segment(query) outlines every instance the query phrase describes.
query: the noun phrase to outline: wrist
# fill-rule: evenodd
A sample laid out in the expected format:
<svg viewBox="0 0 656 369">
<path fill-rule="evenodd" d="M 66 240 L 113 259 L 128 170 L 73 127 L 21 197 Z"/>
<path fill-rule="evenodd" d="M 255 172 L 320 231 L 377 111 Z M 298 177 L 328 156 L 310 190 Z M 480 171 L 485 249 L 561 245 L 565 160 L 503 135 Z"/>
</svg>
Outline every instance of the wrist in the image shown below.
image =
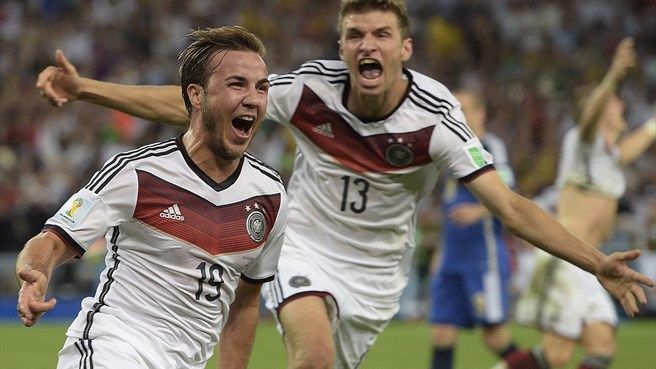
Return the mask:
<svg viewBox="0 0 656 369">
<path fill-rule="evenodd" d="M 80 100 L 87 101 L 93 94 L 93 80 L 88 78 L 79 78 L 79 82 L 77 86 L 77 89 L 75 98 Z"/>
</svg>

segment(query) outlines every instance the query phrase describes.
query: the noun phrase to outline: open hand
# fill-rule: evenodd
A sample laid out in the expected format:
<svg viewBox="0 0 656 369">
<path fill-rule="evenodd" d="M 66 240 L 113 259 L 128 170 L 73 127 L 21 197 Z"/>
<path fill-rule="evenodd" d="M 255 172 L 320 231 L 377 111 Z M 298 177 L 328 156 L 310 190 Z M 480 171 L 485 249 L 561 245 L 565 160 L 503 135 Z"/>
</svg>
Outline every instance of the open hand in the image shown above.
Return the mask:
<svg viewBox="0 0 656 369">
<path fill-rule="evenodd" d="M 634 317 L 635 314 L 639 312 L 638 303 L 643 304 L 647 303 L 646 295 L 640 285 L 644 285 L 650 287 L 654 287 L 655 282 L 644 275 L 628 267 L 627 262 L 637 259 L 640 255 L 640 250 L 633 250 L 625 252 L 617 252 L 607 256 L 601 264 L 597 273 L 597 278 L 606 290 L 610 293 L 618 300 L 629 317 Z"/>
<path fill-rule="evenodd" d="M 46 276 L 42 273 L 36 270 L 30 270 L 28 271 L 20 271 L 18 275 L 22 285 L 18 295 L 18 301 L 17 308 L 21 321 L 25 326 L 30 327 L 34 325 L 41 316 L 46 312 L 53 309 L 57 301 L 53 298 L 45 302 L 45 294 L 48 282 Z"/>
</svg>

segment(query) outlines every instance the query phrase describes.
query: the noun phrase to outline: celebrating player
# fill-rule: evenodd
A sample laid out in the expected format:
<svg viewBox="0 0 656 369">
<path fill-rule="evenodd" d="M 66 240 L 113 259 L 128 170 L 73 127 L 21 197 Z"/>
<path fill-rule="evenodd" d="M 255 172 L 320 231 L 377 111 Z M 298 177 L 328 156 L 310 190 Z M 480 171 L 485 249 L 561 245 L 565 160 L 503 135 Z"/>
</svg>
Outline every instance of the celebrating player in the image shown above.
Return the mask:
<svg viewBox="0 0 656 369">
<path fill-rule="evenodd" d="M 190 116 L 190 126 L 185 135 L 114 156 L 47 222 L 42 233 L 29 240 L 19 256 L 16 267 L 20 284 L 18 311 L 25 326 L 33 326 L 42 314 L 54 307 L 56 300 L 43 301 L 52 270 L 58 265 L 80 256 L 100 237 L 106 234 L 108 252 L 95 296 L 83 299 L 81 310 L 67 332 L 68 337 L 60 354 L 57 368 L 204 368 L 221 334 L 219 353 L 221 367 L 246 369 L 252 345 L 259 309 L 259 294 L 261 283 L 273 280 L 282 244 L 287 202 L 285 190 L 278 174 L 244 151 L 265 115 L 269 84 L 266 65 L 262 59 L 264 47 L 258 38 L 241 27 L 222 27 L 195 31 L 190 35 L 193 41 L 180 55 L 182 94 Z"/>
<path fill-rule="evenodd" d="M 624 195 L 626 184 L 622 167 L 633 162 L 653 143 L 656 136 L 656 121 L 653 117 L 641 127 L 620 139 L 627 126 L 623 116 L 625 106 L 616 93 L 617 86 L 635 64 L 636 55 L 632 39 L 626 38 L 617 46 L 612 65 L 601 83 L 593 89 L 585 87 L 581 92 L 578 125 L 567 132 L 563 144 L 557 185 L 560 189 L 557 215 L 564 227 L 598 249 L 613 231 L 619 199 Z M 609 367 L 616 348 L 614 337 L 617 318 L 614 304 L 602 287 L 592 276 L 569 264 L 540 253 L 530 287 L 521 298 L 517 307 L 517 317 L 520 322 L 538 324 L 543 331 L 541 345 L 530 351 L 516 352 L 506 358 L 507 364 L 498 366 L 513 369 L 541 369 L 562 367 L 570 360 L 578 343 L 584 347 L 586 354 L 577 368 L 584 369 L 605 369 Z"/>
<path fill-rule="evenodd" d="M 637 312 L 637 301 L 645 302 L 644 292 L 636 283 L 653 284 L 651 280 L 625 267 L 624 261 L 636 258 L 639 253 L 619 254 L 608 257 L 582 243 L 531 202 L 509 190 L 494 169 L 491 155 L 487 153 L 466 123 L 458 102 L 442 84 L 402 65 L 413 55 L 405 3 L 400 0 L 343 0 L 338 20 L 340 60 L 310 60 L 294 72 L 271 77 L 267 117 L 289 127 L 298 147 L 293 171 L 288 187 L 290 197 L 289 214 L 278 273 L 274 281 L 263 289 L 267 305 L 276 315 L 283 335 L 290 368 L 355 368 L 398 310 L 400 295 L 406 284 L 415 243 L 415 212 L 418 200 L 431 192 L 440 168 L 446 167 L 461 181 L 512 231 L 531 242 L 599 276 L 614 295 L 627 300 L 627 312 Z M 58 52 L 59 67 L 51 66 L 41 73 L 37 85 L 50 102 L 58 106 L 76 98 L 115 108 L 147 119 L 187 125 L 188 118 L 175 86 L 123 86 L 79 77 L 74 67 Z"/>
<path fill-rule="evenodd" d="M 463 184 L 450 177 L 443 194 L 445 210 L 443 239 L 439 267 L 432 279 L 430 321 L 432 325 L 432 338 L 433 352 L 431 369 L 452 369 L 454 348 L 460 328 L 470 329 L 480 325 L 483 330 L 483 339 L 487 347 L 502 357 L 512 353 L 516 348 L 504 323 L 509 317 L 509 300 L 510 262 L 502 224 L 487 211 Z M 493 155 L 497 172 L 509 187 L 514 186 L 514 174 L 509 164 L 505 144 L 499 137 L 488 131 L 485 126 L 487 111 L 484 98 L 481 94 L 472 90 L 464 90 L 455 94 L 472 131 L 481 139 L 482 146 Z"/>
</svg>

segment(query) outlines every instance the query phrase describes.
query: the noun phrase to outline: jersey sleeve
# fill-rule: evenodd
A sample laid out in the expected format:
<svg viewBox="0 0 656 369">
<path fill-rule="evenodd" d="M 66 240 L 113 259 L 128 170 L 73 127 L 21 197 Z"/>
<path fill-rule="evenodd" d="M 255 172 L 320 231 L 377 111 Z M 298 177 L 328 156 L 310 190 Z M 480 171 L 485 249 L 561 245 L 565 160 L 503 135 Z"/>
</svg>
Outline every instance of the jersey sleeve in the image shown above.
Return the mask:
<svg viewBox="0 0 656 369">
<path fill-rule="evenodd" d="M 94 175 L 88 184 L 70 197 L 58 211 L 47 221 L 43 229 L 54 233 L 76 253 L 76 257 L 80 258 L 96 240 L 105 235 L 110 228 L 131 219 L 134 211 L 137 188 L 137 181 L 135 171 L 128 165 L 112 170 L 112 158 L 104 167 Z"/>
<path fill-rule="evenodd" d="M 242 279 L 252 283 L 263 283 L 273 280 L 275 274 L 277 269 L 280 254 L 284 238 L 284 233 L 287 215 L 287 197 L 283 189 L 281 193 L 281 200 L 280 207 L 276 221 L 261 253 L 259 257 L 242 272 Z"/>
<path fill-rule="evenodd" d="M 459 105 L 455 105 L 454 107 L 440 117 L 440 122 L 438 122 L 431 138 L 429 149 L 430 154 L 435 163 L 441 167 L 446 166 L 454 177 L 462 181 L 469 181 L 485 171 L 493 169 L 493 157 L 488 151 L 484 149 L 478 137 L 476 137 L 467 124 L 463 113 Z"/>
<path fill-rule="evenodd" d="M 266 115 L 266 119 L 275 121 L 284 125 L 288 125 L 299 101 L 300 101 L 302 90 L 299 86 L 303 83 L 297 79 L 298 75 L 294 72 L 292 73 L 278 75 L 274 74 L 269 76 L 270 84 L 268 99 L 268 103 Z"/>
<path fill-rule="evenodd" d="M 515 179 L 513 170 L 508 157 L 507 148 L 503 140 L 494 134 L 489 134 L 490 138 L 488 146 L 489 152 L 493 155 L 495 168 L 499 175 L 507 186 L 511 188 L 515 186 Z M 487 135 L 485 140 L 487 142 Z"/>
</svg>

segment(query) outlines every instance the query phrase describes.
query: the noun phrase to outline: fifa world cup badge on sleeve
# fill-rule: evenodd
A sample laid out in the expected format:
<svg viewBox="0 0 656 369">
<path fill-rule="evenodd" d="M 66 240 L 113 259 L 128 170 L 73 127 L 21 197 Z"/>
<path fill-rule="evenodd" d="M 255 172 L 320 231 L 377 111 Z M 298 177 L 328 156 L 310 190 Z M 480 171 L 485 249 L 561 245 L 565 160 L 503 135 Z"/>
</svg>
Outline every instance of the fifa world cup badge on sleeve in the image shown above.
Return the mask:
<svg viewBox="0 0 656 369">
<path fill-rule="evenodd" d="M 57 212 L 54 217 L 55 218 L 72 229 L 76 229 L 77 227 L 90 211 L 94 202 L 82 196 L 77 195 L 69 199 Z"/>
<path fill-rule="evenodd" d="M 482 147 L 479 144 L 474 145 L 466 146 L 464 149 L 473 164 L 478 168 L 484 167 L 488 163 L 484 155 Z"/>
</svg>

